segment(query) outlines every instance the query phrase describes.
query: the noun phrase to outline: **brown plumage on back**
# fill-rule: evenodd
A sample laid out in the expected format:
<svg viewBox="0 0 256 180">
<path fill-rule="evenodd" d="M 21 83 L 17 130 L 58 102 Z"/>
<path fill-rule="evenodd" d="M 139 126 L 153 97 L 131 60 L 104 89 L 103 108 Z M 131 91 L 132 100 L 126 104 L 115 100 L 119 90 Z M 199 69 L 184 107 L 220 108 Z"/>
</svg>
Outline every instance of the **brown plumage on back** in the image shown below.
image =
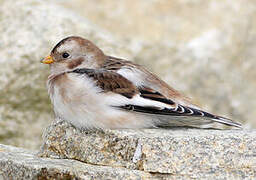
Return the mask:
<svg viewBox="0 0 256 180">
<path fill-rule="evenodd" d="M 70 73 L 86 74 L 87 76 L 95 81 L 95 85 L 101 88 L 105 93 L 110 92 L 120 94 L 128 98 L 132 98 L 134 95 L 138 93 L 138 91 L 136 87 L 128 80 L 122 76 L 116 73 L 111 72 L 107 71 L 97 71 L 92 69 L 88 69 L 82 68 L 84 69 L 77 69 L 73 71 L 69 72 Z"/>
<path fill-rule="evenodd" d="M 195 107 L 196 106 L 190 99 L 179 92 L 170 86 L 155 75 L 149 71 L 147 70 L 142 66 L 129 61 L 117 58 L 111 56 L 107 56 L 107 57 L 104 62 L 104 63 L 101 68 L 116 72 L 121 69 L 123 68 L 126 69 L 136 69 L 138 68 L 144 75 L 144 81 L 147 81 L 147 84 L 151 84 L 148 86 L 154 86 L 156 90 L 162 94 L 167 98 L 172 99 L 174 99 L 184 105 L 186 104 L 190 104 L 194 106 Z"/>
<path fill-rule="evenodd" d="M 189 99 L 171 87 L 155 75 L 140 65 L 134 63 L 129 61 L 105 55 L 98 47 L 88 40 L 78 37 L 73 36 L 64 39 L 57 44 L 53 49 L 50 56 L 41 62 L 46 64 L 50 64 L 51 72 L 48 82 L 48 90 L 56 115 L 65 120 L 80 128 L 143 128 L 161 126 L 187 126 L 200 127 L 214 123 L 224 124 L 230 126 L 241 127 L 241 125 L 229 119 L 211 114 L 204 111 L 191 103 Z"/>
</svg>

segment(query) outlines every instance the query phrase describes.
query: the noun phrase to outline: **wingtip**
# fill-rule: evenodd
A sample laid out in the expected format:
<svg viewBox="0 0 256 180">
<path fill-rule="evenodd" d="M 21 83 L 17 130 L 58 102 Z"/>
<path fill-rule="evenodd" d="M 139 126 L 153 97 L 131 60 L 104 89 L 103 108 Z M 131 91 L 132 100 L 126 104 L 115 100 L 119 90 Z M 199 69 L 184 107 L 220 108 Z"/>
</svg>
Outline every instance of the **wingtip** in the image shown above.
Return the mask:
<svg viewBox="0 0 256 180">
<path fill-rule="evenodd" d="M 219 116 L 214 120 L 217 122 L 224 124 L 228 126 L 232 126 L 240 129 L 243 129 L 243 127 L 241 123 L 233 121 L 233 120 L 223 117 Z"/>
</svg>

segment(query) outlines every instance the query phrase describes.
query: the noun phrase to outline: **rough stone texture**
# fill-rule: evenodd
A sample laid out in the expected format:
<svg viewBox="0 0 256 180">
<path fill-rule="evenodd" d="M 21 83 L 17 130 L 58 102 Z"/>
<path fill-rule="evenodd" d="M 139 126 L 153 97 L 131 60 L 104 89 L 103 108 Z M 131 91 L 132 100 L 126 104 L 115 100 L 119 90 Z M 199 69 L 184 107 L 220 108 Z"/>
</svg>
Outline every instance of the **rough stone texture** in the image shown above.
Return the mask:
<svg viewBox="0 0 256 180">
<path fill-rule="evenodd" d="M 44 135 L 44 143 L 39 154 L 43 157 L 62 158 L 75 159 L 90 164 L 124 167 L 132 170 L 137 169 L 146 172 L 192 177 L 209 176 L 236 177 L 240 178 L 249 177 L 256 177 L 256 131 L 248 130 L 210 130 L 188 129 L 155 129 L 133 130 L 112 130 L 90 131 L 81 131 L 76 129 L 64 121 L 59 121 L 48 127 Z"/>
<path fill-rule="evenodd" d="M 256 127 L 254 119 L 256 112 L 255 90 L 256 86 L 255 78 L 256 56 L 256 1 L 248 0 L 224 1 L 210 0 L 206 1 L 202 0 L 171 0 L 138 1 L 134 0 L 115 1 L 103 0 L 99 1 L 79 0 L 70 1 L 0 0 L 0 89 L 1 93 L 0 100 L 0 142 L 32 149 L 37 149 L 41 143 L 42 128 L 47 126 L 52 115 L 50 104 L 45 86 L 45 82 L 49 73 L 48 68 L 38 62 L 42 57 L 46 56 L 54 45 L 61 39 L 69 35 L 80 35 L 86 37 L 94 42 L 108 54 L 132 60 L 144 65 L 159 75 L 171 85 L 182 91 L 207 110 L 245 123 L 249 127 Z"/>
<path fill-rule="evenodd" d="M 99 166 L 87 164 L 75 160 L 59 159 L 40 158 L 35 155 L 35 153 L 27 150 L 10 146 L 2 145 L 0 143 L 0 179 L 22 179 L 26 180 L 33 179 L 63 179 L 67 180 L 76 179 L 136 179 L 154 179 L 154 175 L 140 171 L 134 170 L 129 170 L 124 168 Z"/>
<path fill-rule="evenodd" d="M 228 130 L 224 131 L 210 130 L 186 129 L 158 129 L 136 130 L 122 130 L 86 131 L 78 130 L 64 122 L 60 121 L 52 124 L 45 132 L 45 142 L 40 153 L 38 153 L 28 150 L 0 144 L 0 179 L 108 179 L 203 179 L 256 179 L 256 152 L 255 148 L 256 132 L 251 130 Z"/>
</svg>

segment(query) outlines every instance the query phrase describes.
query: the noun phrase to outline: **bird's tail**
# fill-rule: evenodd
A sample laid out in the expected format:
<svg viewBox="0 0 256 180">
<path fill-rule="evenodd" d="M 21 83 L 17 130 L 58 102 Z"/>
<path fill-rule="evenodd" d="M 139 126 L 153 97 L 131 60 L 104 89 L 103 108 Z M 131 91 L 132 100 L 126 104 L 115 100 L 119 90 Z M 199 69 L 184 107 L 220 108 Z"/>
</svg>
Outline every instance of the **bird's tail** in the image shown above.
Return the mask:
<svg viewBox="0 0 256 180">
<path fill-rule="evenodd" d="M 243 129 L 242 124 L 239 123 L 227 118 L 220 116 L 216 116 L 216 118 L 212 119 L 212 121 L 220 123 L 225 125 L 230 126 L 236 127 L 242 129 L 242 127 Z"/>
<path fill-rule="evenodd" d="M 226 126 L 228 126 L 232 128 L 237 128 L 241 129 L 243 128 L 241 124 L 230 119 L 223 117 L 219 116 L 215 116 L 215 118 L 192 116 L 167 116 L 157 115 L 155 118 L 155 125 L 158 127 L 188 127 L 205 128 L 209 128 L 224 129 L 228 128 Z M 225 126 L 224 126 L 222 125 L 227 125 Z"/>
</svg>

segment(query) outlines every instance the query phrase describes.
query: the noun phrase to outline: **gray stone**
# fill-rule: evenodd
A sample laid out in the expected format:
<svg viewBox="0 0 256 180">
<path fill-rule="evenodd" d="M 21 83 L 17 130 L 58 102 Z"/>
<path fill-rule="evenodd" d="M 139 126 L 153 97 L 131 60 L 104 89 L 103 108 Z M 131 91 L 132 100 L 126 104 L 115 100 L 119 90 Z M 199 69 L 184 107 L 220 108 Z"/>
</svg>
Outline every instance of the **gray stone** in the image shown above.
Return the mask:
<svg viewBox="0 0 256 180">
<path fill-rule="evenodd" d="M 48 127 L 44 134 L 44 143 L 39 154 L 41 157 L 63 158 L 74 159 L 90 164 L 118 167 L 122 167 L 133 170 L 137 169 L 145 172 L 174 175 L 172 176 L 203 177 L 219 175 L 225 177 L 256 177 L 256 130 L 225 130 L 179 129 L 174 128 L 168 129 L 113 130 L 97 130 L 91 131 L 79 130 L 65 122 L 59 121 Z"/>
<path fill-rule="evenodd" d="M 96 130 L 92 131 L 78 130 L 64 122 L 60 121 L 49 127 L 45 133 L 45 142 L 40 153 L 38 153 L 28 150 L 0 144 L 0 179 L 171 179 L 256 179 L 255 138 L 256 131 L 228 130 L 223 131 L 213 130 L 185 129 L 155 129 L 133 130 Z"/>
<path fill-rule="evenodd" d="M 57 159 L 41 158 L 37 157 L 34 152 L 10 146 L 2 145 L 0 143 L 0 179 L 22 179 L 26 180 L 33 179 L 143 179 L 154 178 L 154 175 L 140 171 L 134 170 L 129 170 L 124 168 L 114 167 L 99 166 L 87 164 L 74 160 L 61 159 Z"/>
</svg>

